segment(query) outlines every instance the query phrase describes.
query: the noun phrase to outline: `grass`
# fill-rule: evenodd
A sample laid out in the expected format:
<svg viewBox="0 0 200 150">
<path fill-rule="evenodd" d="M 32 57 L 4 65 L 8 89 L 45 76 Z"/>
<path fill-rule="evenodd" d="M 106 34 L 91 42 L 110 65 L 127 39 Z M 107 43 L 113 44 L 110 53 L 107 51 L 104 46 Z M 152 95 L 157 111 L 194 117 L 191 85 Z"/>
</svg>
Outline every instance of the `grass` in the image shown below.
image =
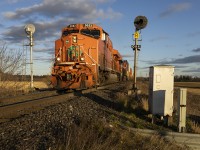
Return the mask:
<svg viewBox="0 0 200 150">
<path fill-rule="evenodd" d="M 30 82 L 22 81 L 23 82 L 17 81 L 1 81 L 0 84 L 0 97 L 15 96 L 20 94 L 29 93 L 32 89 L 30 87 Z M 47 82 L 46 84 L 44 81 L 37 81 L 35 82 L 34 83 L 34 87 L 41 88 L 48 88 Z"/>
<path fill-rule="evenodd" d="M 175 82 L 175 87 L 187 88 L 187 91 L 195 95 L 200 95 L 200 82 Z"/>
<path fill-rule="evenodd" d="M 194 121 L 190 121 L 189 123 L 193 132 L 199 134 L 200 134 L 200 125 Z"/>
<path fill-rule="evenodd" d="M 141 93 L 139 97 L 139 100 L 133 100 L 134 98 L 129 97 L 118 94 L 119 99 L 119 103 L 123 104 L 124 102 L 124 107 L 125 111 L 123 110 L 125 112 L 124 114 L 127 118 L 131 118 L 131 114 L 134 116 L 132 120 L 132 124 L 128 121 L 124 123 L 124 125 L 136 127 L 141 128 L 157 129 L 162 128 L 162 124 L 159 123 L 157 127 L 151 124 L 149 124 L 151 118 L 148 117 L 148 82 L 140 81 L 139 80 L 138 85 L 139 89 L 141 89 Z M 185 87 L 183 88 L 189 87 L 187 95 L 187 117 L 188 115 L 187 120 L 186 128 L 188 132 L 196 133 L 199 134 L 200 132 L 200 95 L 200 82 L 195 83 L 193 82 L 183 82 L 181 83 L 175 83 L 176 86 L 181 85 Z M 169 128 L 171 130 L 175 130 L 176 132 L 177 124 L 177 119 L 175 119 L 174 120 Z M 175 94 L 174 103 L 176 110 L 177 108 L 177 89 L 174 94 Z M 195 93 L 199 91 L 198 95 Z M 176 118 L 177 116 L 172 117 Z"/>
<path fill-rule="evenodd" d="M 71 125 L 71 126 L 61 130 L 65 132 L 58 132 L 57 137 L 58 142 L 54 145 L 43 145 L 41 144 L 34 147 L 46 149 L 53 149 L 66 150 L 64 149 L 73 150 L 79 149 L 82 150 L 122 150 L 143 149 L 148 149 L 167 150 L 177 149 L 175 150 L 183 149 L 185 149 L 184 148 L 177 146 L 175 143 L 166 141 L 166 140 L 158 135 L 155 135 L 148 137 L 141 136 L 139 133 L 133 133 L 104 123 L 100 121 L 92 122 L 85 121 L 78 125 Z"/>
<path fill-rule="evenodd" d="M 193 88 L 200 88 L 200 82 L 175 82 L 175 87 L 180 87 Z"/>
</svg>

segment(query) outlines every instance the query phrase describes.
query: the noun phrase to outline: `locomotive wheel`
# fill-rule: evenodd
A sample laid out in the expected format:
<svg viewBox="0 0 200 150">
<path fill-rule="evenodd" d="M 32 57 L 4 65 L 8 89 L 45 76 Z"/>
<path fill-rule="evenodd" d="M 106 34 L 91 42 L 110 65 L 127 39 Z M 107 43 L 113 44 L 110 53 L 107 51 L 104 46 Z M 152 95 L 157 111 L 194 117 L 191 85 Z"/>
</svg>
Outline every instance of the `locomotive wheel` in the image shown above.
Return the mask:
<svg viewBox="0 0 200 150">
<path fill-rule="evenodd" d="M 57 80 L 57 87 L 56 85 L 57 89 L 58 89 L 62 88 L 61 87 L 62 82 L 58 77 Z"/>
<path fill-rule="evenodd" d="M 65 92 L 64 88 L 63 90 L 62 88 L 61 84 L 62 86 L 62 82 L 60 78 L 57 78 L 57 84 L 56 89 L 57 87 L 57 93 L 60 94 L 64 94 Z"/>
<path fill-rule="evenodd" d="M 102 75 L 99 79 L 99 86 L 103 85 L 105 82 L 106 78 L 103 76 Z"/>
</svg>

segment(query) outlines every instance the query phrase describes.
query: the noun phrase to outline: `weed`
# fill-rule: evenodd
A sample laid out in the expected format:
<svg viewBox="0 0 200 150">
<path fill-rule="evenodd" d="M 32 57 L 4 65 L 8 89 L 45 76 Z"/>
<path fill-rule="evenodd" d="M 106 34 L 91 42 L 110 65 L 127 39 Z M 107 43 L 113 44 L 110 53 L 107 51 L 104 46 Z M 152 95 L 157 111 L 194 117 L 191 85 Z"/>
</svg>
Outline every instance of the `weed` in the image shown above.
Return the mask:
<svg viewBox="0 0 200 150">
<path fill-rule="evenodd" d="M 195 133 L 200 134 L 200 125 L 194 121 L 189 120 L 188 122 L 187 120 L 187 130 L 189 130 L 191 132 Z"/>
<path fill-rule="evenodd" d="M 87 124 L 82 124 L 79 126 L 74 125 L 70 126 L 68 130 L 63 134 L 65 134 L 65 138 L 63 143 L 59 143 L 56 147 L 51 147 L 53 148 L 63 150 L 67 149 L 72 150 L 76 149 L 87 150 L 117 150 L 144 149 L 156 149 L 160 150 L 175 149 L 183 149 L 175 144 L 175 143 L 168 142 L 166 141 L 158 135 L 148 136 L 150 137 L 144 137 L 142 136 L 138 133 L 134 133 L 118 128 L 114 128 L 106 127 L 105 124 L 100 123 L 102 122 L 91 123 L 93 122 L 87 122 Z"/>
</svg>

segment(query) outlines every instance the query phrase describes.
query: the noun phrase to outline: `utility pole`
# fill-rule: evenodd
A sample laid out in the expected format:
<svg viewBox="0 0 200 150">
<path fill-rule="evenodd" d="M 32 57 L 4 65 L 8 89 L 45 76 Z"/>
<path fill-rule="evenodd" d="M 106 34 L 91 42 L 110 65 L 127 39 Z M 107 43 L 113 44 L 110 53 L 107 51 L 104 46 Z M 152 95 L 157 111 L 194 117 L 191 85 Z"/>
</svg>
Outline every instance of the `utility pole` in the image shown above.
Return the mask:
<svg viewBox="0 0 200 150">
<path fill-rule="evenodd" d="M 35 26 L 33 24 L 29 24 L 24 27 L 25 31 L 26 32 L 28 36 L 26 37 L 29 37 L 30 43 L 29 42 L 30 50 L 30 73 L 31 79 L 30 84 L 30 88 L 33 89 L 33 60 L 32 55 L 33 57 L 32 53 L 33 47 L 33 35 L 35 31 Z"/>
</svg>

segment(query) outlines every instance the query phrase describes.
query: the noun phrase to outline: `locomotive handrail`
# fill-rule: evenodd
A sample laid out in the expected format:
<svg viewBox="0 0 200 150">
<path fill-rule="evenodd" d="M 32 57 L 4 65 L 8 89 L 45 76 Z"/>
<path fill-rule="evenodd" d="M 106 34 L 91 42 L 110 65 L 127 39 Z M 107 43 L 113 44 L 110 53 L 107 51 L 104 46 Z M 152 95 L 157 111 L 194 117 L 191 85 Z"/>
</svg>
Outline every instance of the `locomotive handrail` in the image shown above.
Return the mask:
<svg viewBox="0 0 200 150">
<path fill-rule="evenodd" d="M 98 63 L 90 56 L 84 51 L 84 46 L 83 49 L 84 54 L 86 54 L 93 62 L 94 63 L 97 65 Z"/>
</svg>

